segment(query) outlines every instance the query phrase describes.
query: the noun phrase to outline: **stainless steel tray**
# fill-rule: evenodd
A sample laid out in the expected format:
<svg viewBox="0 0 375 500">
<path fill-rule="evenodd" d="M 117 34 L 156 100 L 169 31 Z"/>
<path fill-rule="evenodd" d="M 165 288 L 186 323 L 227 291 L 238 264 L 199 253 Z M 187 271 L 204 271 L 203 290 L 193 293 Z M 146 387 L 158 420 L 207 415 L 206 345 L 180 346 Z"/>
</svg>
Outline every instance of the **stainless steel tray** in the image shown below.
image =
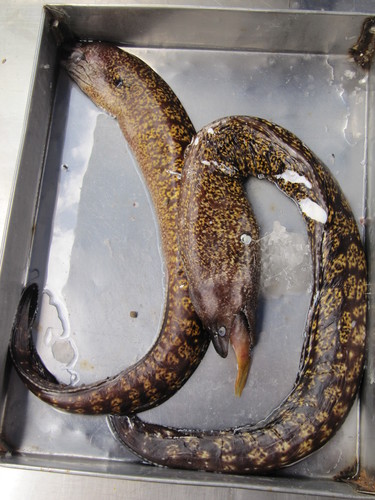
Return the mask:
<svg viewBox="0 0 375 500">
<path fill-rule="evenodd" d="M 369 322 L 368 362 L 362 393 L 341 429 L 321 451 L 272 477 L 241 477 L 160 469 L 142 464 L 114 440 L 103 417 L 76 416 L 57 411 L 38 400 L 24 388 L 7 359 L 7 345 L 21 289 L 28 280 L 37 281 L 44 289 L 36 341 L 41 357 L 62 382 L 87 383 L 114 374 L 143 355 L 151 345 L 160 326 L 164 297 L 164 272 L 158 237 L 158 226 L 146 188 L 115 120 L 96 109 L 59 68 L 55 35 L 65 23 L 79 38 L 111 40 L 143 58 L 168 82 L 183 103 L 197 130 L 216 118 L 240 113 L 267 118 L 293 131 L 329 166 L 347 196 L 367 244 L 370 287 L 373 282 L 372 262 L 374 166 L 374 74 L 364 74 L 347 56 L 348 48 L 355 42 L 366 14 L 302 11 L 264 11 L 251 9 L 160 7 L 82 7 L 67 5 L 45 9 L 29 113 L 0 275 L 1 374 L 1 435 L 4 451 L 0 463 L 15 466 L 45 468 L 164 481 L 210 484 L 355 497 L 361 495 L 347 485 L 332 480 L 345 471 L 359 468 L 374 478 L 374 345 L 371 308 Z M 309 296 L 307 237 L 302 220 L 295 206 L 272 186 L 254 179 L 247 186 L 268 252 L 272 241 L 280 253 L 292 253 L 300 245 L 303 257 L 265 270 L 259 317 L 259 337 L 247 386 L 241 398 L 234 397 L 235 357 L 221 360 L 211 348 L 192 378 L 174 397 L 158 408 L 141 415 L 151 421 L 187 427 L 212 428 L 254 422 L 266 416 L 290 390 L 297 373 Z M 138 311 L 136 319 L 129 312 Z"/>
</svg>

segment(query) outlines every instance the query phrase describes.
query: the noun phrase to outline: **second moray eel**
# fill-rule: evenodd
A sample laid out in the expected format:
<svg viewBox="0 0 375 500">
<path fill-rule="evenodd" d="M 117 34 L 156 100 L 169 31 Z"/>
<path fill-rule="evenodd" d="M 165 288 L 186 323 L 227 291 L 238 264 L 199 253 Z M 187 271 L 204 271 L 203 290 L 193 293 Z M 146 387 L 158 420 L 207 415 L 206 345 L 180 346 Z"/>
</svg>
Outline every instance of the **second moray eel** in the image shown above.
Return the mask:
<svg viewBox="0 0 375 500">
<path fill-rule="evenodd" d="M 42 400 L 56 407 L 70 412 L 90 414 L 129 414 L 151 408 L 164 401 L 178 390 L 193 372 L 201 360 L 208 345 L 208 337 L 205 333 L 190 301 L 186 277 L 179 255 L 177 243 L 177 218 L 183 154 L 195 132 L 194 128 L 182 105 L 165 81 L 140 59 L 110 44 L 95 42 L 77 45 L 65 63 L 68 73 L 79 86 L 97 105 L 116 117 L 123 133 L 131 148 L 150 191 L 159 222 L 164 257 L 168 273 L 166 304 L 163 323 L 158 338 L 152 348 L 141 360 L 116 376 L 85 386 L 71 387 L 60 384 L 48 373 L 33 346 L 31 336 L 30 304 L 37 304 L 38 287 L 28 288 L 21 303 L 12 337 L 10 349 L 14 364 L 20 376 L 28 388 Z"/>
<path fill-rule="evenodd" d="M 305 329 L 305 340 L 297 379 L 290 393 L 268 417 L 257 424 L 222 430 L 182 430 L 143 422 L 137 417 L 110 417 L 112 429 L 120 440 L 137 455 L 149 462 L 163 466 L 240 474 L 265 473 L 297 462 L 322 446 L 337 430 L 350 410 L 360 384 L 365 352 L 367 271 L 365 256 L 356 222 L 347 201 L 330 173 L 304 144 L 296 136 L 279 126 L 258 118 L 239 116 L 220 120 L 202 129 L 188 151 L 185 168 L 204 179 L 208 179 L 201 170 L 210 172 L 212 177 L 232 178 L 235 183 L 243 181 L 250 175 L 268 179 L 296 202 L 306 223 L 312 255 L 313 283 L 312 296 Z M 205 183 L 206 192 L 210 195 L 210 187 L 218 184 Z"/>
</svg>

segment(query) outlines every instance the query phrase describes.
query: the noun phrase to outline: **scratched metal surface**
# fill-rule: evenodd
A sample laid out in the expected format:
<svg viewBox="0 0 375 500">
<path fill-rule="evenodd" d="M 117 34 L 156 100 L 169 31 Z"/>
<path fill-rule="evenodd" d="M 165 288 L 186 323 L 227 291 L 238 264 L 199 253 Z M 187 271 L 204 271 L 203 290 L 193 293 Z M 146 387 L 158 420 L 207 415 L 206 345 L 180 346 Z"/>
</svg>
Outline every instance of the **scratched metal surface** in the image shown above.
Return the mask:
<svg viewBox="0 0 375 500">
<path fill-rule="evenodd" d="M 143 180 L 114 119 L 101 112 L 60 72 L 57 84 L 37 222 L 28 267 L 28 279 L 41 283 L 45 289 L 36 337 L 39 352 L 49 368 L 64 382 L 87 383 L 116 373 L 142 356 L 154 341 L 162 317 L 164 294 L 163 262 L 158 240 L 158 227 Z M 140 56 L 165 78 L 182 101 L 197 129 L 214 119 L 231 114 L 246 114 L 263 117 L 276 122 L 296 133 L 331 169 L 349 200 L 358 221 L 364 215 L 369 81 L 348 59 L 342 48 L 334 54 L 319 54 L 308 48 L 297 53 L 284 52 L 279 46 L 266 52 L 205 47 L 152 48 L 133 45 L 127 49 Z M 235 398 L 233 388 L 236 368 L 233 355 L 221 360 L 211 348 L 194 375 L 176 395 L 160 407 L 143 414 L 147 420 L 184 427 L 217 428 L 257 421 L 267 415 L 288 393 L 296 376 L 303 339 L 302 334 L 309 300 L 308 281 L 303 284 L 304 293 L 284 292 L 275 297 L 268 291 L 263 291 L 259 316 L 259 337 L 248 382 L 241 399 Z M 7 380 L 7 395 L 2 428 L 2 436 L 12 447 L 32 461 L 33 456 L 51 460 L 56 469 L 67 457 L 74 458 L 77 469 L 90 470 L 90 463 L 115 464 L 136 460 L 114 440 L 103 417 L 89 417 L 65 414 L 47 406 L 25 390 L 14 372 L 10 370 Z M 281 473 L 286 477 L 330 478 L 353 464 L 358 452 L 360 407 L 356 404 L 340 431 L 321 451 Z M 274 229 L 275 221 L 307 241 L 302 220 L 293 204 L 266 182 L 251 180 L 247 186 L 261 229 L 261 236 L 267 239 Z M 297 267 L 289 272 L 292 279 L 301 272 Z M 307 17 L 301 17 L 301 22 L 310 23 Z M 349 18 L 342 16 L 345 27 Z M 131 311 L 137 311 L 137 318 L 132 317 Z"/>
</svg>

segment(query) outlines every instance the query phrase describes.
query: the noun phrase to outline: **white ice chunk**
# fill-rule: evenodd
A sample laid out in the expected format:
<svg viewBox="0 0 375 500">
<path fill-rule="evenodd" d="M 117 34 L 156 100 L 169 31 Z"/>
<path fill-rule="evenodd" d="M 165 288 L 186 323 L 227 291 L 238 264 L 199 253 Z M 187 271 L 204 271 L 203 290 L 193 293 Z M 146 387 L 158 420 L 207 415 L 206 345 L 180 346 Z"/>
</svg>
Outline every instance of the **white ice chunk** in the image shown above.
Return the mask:
<svg viewBox="0 0 375 500">
<path fill-rule="evenodd" d="M 299 201 L 299 205 L 302 211 L 305 215 L 311 219 L 315 220 L 324 224 L 327 220 L 327 212 L 319 205 L 315 202 L 308 198 L 306 198 Z"/>
<path fill-rule="evenodd" d="M 310 248 L 306 235 L 289 231 L 276 220 L 273 225 L 273 232 L 260 239 L 261 251 L 261 289 L 264 296 L 276 298 L 286 295 L 296 295 L 310 292 L 311 280 L 311 267 Z"/>
<path fill-rule="evenodd" d="M 310 190 L 312 186 L 309 180 L 304 176 L 292 170 L 287 169 L 281 174 L 274 176 L 278 179 L 282 179 L 286 181 L 287 182 L 303 184 Z"/>
<path fill-rule="evenodd" d="M 251 235 L 250 235 L 246 233 L 242 234 L 240 238 L 241 242 L 245 245 L 250 245 L 251 241 L 252 243 L 252 239 Z"/>
</svg>

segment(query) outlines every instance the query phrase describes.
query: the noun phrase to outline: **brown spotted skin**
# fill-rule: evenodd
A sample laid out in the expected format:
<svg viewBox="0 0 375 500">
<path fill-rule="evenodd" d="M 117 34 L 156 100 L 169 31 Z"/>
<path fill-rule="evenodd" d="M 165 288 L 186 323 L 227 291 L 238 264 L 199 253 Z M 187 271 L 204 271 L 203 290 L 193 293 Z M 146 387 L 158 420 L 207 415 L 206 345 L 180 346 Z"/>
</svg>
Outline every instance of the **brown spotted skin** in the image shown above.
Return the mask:
<svg viewBox="0 0 375 500">
<path fill-rule="evenodd" d="M 190 301 L 186 277 L 179 255 L 177 243 L 177 217 L 183 159 L 183 153 L 195 131 L 183 107 L 168 85 L 144 62 L 112 45 L 103 43 L 78 44 L 65 64 L 67 71 L 85 93 L 98 105 L 117 118 L 123 133 L 135 156 L 152 198 L 159 222 L 164 256 L 168 274 L 168 289 L 163 323 L 157 340 L 149 352 L 138 362 L 114 377 L 86 386 L 70 387 L 59 384 L 45 369 L 33 346 L 30 334 L 31 326 L 27 321 L 15 322 L 10 350 L 16 369 L 28 388 L 42 400 L 56 407 L 70 412 L 90 414 L 129 414 L 154 407 L 167 399 L 178 390 L 194 371 L 208 347 L 208 337 L 203 330 Z M 23 310 L 18 315 L 18 319 L 28 316 L 27 301 L 23 300 Z M 29 293 L 34 295 L 38 292 L 34 287 Z"/>
<path fill-rule="evenodd" d="M 345 418 L 355 398 L 361 378 L 365 348 L 366 318 L 366 261 L 357 226 L 347 201 L 329 172 L 300 140 L 283 128 L 261 119 L 246 117 L 230 117 L 211 124 L 198 133 L 199 145 L 189 147 L 186 169 L 203 159 L 212 167 L 215 162 L 230 166 L 243 181 L 250 175 L 267 178 L 295 201 L 302 210 L 310 241 L 313 265 L 313 290 L 305 331 L 305 341 L 297 379 L 289 395 L 266 419 L 254 425 L 245 425 L 239 428 L 208 431 L 187 431 L 145 423 L 136 417 L 110 417 L 112 428 L 121 441 L 136 454 L 152 463 L 171 467 L 241 474 L 265 473 L 296 462 L 322 446 L 334 433 Z M 208 134 L 208 128 L 214 130 L 213 134 Z"/>
</svg>

